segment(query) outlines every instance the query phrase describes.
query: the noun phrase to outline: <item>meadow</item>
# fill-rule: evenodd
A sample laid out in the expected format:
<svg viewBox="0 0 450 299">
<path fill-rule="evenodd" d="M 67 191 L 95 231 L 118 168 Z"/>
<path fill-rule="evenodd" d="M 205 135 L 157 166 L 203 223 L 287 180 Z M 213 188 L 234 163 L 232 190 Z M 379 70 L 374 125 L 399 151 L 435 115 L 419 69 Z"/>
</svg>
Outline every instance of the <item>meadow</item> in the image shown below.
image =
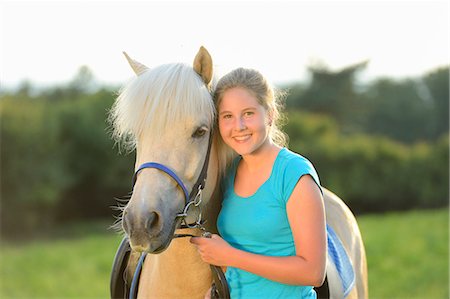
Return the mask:
<svg viewBox="0 0 450 299">
<path fill-rule="evenodd" d="M 113 258 L 121 237 L 108 228 L 109 222 L 97 222 L 68 226 L 31 241 L 19 243 L 2 242 L 0 254 L 0 298 L 109 298 L 109 277 Z M 396 212 L 359 216 L 358 220 L 365 243 L 368 260 L 370 299 L 429 298 L 449 298 L 449 217 L 448 208 L 439 210 Z"/>
</svg>

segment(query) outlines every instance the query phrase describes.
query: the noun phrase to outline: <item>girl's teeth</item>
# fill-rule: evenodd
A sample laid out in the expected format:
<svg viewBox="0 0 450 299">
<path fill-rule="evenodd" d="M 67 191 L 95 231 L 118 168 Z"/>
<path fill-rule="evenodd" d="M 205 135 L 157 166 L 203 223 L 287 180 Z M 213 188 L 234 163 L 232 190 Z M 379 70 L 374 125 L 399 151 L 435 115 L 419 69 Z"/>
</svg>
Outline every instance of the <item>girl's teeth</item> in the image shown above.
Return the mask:
<svg viewBox="0 0 450 299">
<path fill-rule="evenodd" d="M 247 140 L 250 136 L 251 135 L 247 135 L 243 136 L 238 136 L 234 138 L 238 141 L 242 141 Z"/>
</svg>

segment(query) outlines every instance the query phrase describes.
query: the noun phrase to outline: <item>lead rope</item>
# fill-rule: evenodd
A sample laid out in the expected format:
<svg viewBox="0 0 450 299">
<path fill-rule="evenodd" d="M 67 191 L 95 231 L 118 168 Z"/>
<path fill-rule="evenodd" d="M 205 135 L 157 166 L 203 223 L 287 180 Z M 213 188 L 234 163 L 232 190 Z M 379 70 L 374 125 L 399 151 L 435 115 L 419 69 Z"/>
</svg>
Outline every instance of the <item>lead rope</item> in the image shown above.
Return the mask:
<svg viewBox="0 0 450 299">
<path fill-rule="evenodd" d="M 143 263 L 146 257 L 147 253 L 143 252 L 145 253 L 142 253 L 139 259 L 137 266 L 135 270 L 130 288 L 130 290 L 129 299 L 133 299 L 137 298 L 137 288 L 141 272 Z"/>
<path fill-rule="evenodd" d="M 221 267 L 213 265 L 210 265 L 211 270 L 213 274 L 213 282 L 211 288 L 211 299 L 230 299 L 230 293 L 227 281 L 224 273 Z M 202 235 L 202 237 L 211 238 L 212 234 L 208 232 L 205 231 Z"/>
</svg>

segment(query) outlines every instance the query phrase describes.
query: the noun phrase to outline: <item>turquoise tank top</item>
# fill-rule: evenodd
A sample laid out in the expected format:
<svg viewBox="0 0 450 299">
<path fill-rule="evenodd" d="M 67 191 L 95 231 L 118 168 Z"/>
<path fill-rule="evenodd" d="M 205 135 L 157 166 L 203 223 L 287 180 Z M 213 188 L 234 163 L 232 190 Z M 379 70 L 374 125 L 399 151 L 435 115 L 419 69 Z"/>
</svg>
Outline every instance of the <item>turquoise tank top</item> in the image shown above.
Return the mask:
<svg viewBox="0 0 450 299">
<path fill-rule="evenodd" d="M 320 188 L 320 182 L 317 174 L 313 166 L 306 158 L 283 147 L 276 157 L 269 179 L 263 183 L 251 197 L 240 197 L 234 191 L 234 183 L 237 166 L 242 157 L 236 157 L 222 182 L 223 198 L 222 208 L 218 218 L 217 225 L 220 234 L 231 246 L 252 253 L 270 256 L 295 256 L 295 246 L 286 211 L 286 204 L 298 181 L 303 175 L 309 174 Z M 312 286 L 289 285 L 276 282 L 237 268 L 227 267 L 226 276 L 230 289 L 232 299 L 245 298 L 285 298 L 308 299 L 317 298 Z"/>
</svg>

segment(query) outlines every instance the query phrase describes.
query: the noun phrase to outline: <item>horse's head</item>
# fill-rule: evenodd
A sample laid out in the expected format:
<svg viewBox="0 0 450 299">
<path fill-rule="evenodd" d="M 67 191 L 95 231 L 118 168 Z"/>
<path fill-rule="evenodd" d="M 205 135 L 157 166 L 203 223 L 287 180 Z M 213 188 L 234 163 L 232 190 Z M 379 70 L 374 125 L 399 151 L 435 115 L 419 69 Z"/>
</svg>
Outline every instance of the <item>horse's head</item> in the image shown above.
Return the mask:
<svg viewBox="0 0 450 299">
<path fill-rule="evenodd" d="M 208 87 L 212 77 L 212 61 L 207 51 L 202 46 L 194 61 L 194 67 L 182 64 L 168 64 L 150 69 L 128 57 L 130 64 L 138 76 L 122 90 L 111 111 L 116 137 L 128 139 L 136 150 L 136 158 L 135 171 L 144 163 L 151 162 L 162 164 L 176 174 L 190 192 L 200 174 L 207 153 L 209 137 L 213 131 L 215 110 L 210 91 Z M 185 202 L 185 195 L 179 184 L 167 173 L 155 168 L 145 168 L 137 173 L 132 195 L 123 212 L 122 226 L 129 238 L 133 250 L 157 253 L 167 248 L 180 221 L 177 215 L 184 210 Z M 217 178 L 217 166 L 210 164 L 208 176 Z M 190 209 L 187 221 L 192 221 L 197 217 L 198 209 Z M 204 194 L 202 205 L 206 203 L 210 194 Z"/>
</svg>

